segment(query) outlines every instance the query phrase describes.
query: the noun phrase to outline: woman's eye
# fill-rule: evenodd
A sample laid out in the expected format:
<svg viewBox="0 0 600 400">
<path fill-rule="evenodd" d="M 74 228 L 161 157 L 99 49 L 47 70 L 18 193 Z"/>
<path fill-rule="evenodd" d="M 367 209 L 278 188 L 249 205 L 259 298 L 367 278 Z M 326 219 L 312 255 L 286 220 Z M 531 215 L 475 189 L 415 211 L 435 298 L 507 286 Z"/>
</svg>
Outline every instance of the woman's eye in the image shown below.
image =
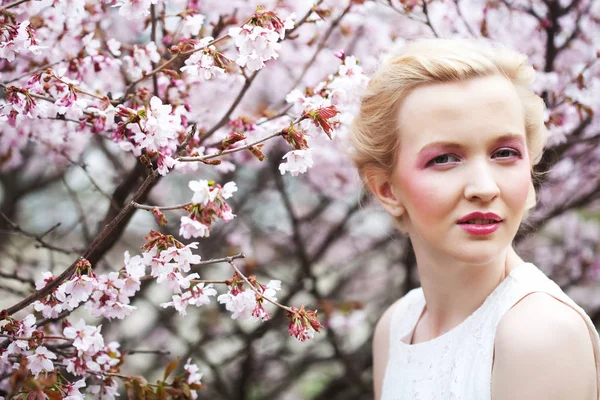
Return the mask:
<svg viewBox="0 0 600 400">
<path fill-rule="evenodd" d="M 520 157 L 521 154 L 517 151 L 513 149 L 511 149 L 505 148 L 507 149 L 502 149 L 496 152 L 495 155 L 499 157 L 496 158 L 509 158 L 512 156 L 516 156 Z"/>
<path fill-rule="evenodd" d="M 429 161 L 430 162 L 426 165 L 441 165 L 446 164 L 452 161 L 453 158 L 458 159 L 457 157 L 451 154 L 445 154 L 436 157 Z"/>
</svg>

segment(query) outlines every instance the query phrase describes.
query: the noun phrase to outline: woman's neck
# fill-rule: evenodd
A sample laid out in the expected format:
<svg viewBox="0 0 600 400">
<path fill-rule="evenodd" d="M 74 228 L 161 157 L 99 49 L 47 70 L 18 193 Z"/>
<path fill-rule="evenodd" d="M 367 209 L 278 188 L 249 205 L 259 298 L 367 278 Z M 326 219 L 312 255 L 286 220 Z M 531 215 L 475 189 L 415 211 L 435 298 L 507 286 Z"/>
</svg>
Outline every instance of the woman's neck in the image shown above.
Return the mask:
<svg viewBox="0 0 600 400">
<path fill-rule="evenodd" d="M 461 323 L 470 315 L 479 308 L 490 294 L 508 275 L 515 268 L 524 262 L 511 247 L 495 259 L 483 265 L 469 265 L 459 260 L 447 260 L 436 259 L 428 253 L 424 252 L 417 245 L 414 246 L 418 269 L 426 303 L 425 310 L 419 322 L 421 326 L 419 342 L 433 339 L 449 331 Z"/>
</svg>

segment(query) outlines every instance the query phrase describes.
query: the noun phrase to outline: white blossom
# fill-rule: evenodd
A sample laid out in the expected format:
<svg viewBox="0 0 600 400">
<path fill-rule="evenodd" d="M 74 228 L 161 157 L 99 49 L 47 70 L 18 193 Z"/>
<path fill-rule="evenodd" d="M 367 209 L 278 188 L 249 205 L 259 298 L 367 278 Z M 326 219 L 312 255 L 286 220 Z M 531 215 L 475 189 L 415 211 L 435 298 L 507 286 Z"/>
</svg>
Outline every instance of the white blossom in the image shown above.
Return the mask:
<svg viewBox="0 0 600 400">
<path fill-rule="evenodd" d="M 206 18 L 204 15 L 198 14 L 188 15 L 184 18 L 180 32 L 183 37 L 189 38 L 192 36 L 197 36 Z"/>
<path fill-rule="evenodd" d="M 309 168 L 313 166 L 313 162 L 310 148 L 305 150 L 294 150 L 289 152 L 283 156 L 283 159 L 287 159 L 287 162 L 279 165 L 279 170 L 282 175 L 289 171 L 292 176 L 296 176 L 301 173 L 305 173 Z"/>
</svg>

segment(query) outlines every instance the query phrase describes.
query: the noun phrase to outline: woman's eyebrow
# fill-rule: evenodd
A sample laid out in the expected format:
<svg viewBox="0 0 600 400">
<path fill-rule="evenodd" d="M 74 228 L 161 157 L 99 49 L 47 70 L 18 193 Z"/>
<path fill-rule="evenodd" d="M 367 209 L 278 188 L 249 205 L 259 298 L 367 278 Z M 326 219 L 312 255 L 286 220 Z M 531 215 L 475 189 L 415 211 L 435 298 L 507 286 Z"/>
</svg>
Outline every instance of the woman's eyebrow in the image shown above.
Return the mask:
<svg viewBox="0 0 600 400">
<path fill-rule="evenodd" d="M 419 153 L 421 153 L 433 147 L 437 147 L 445 149 L 450 149 L 461 148 L 464 146 L 460 143 L 445 141 L 437 141 L 428 144 L 422 147 Z M 493 139 L 493 143 L 496 144 L 500 142 L 509 142 L 516 141 L 522 143 L 524 142 L 525 138 L 524 134 L 512 133 L 505 133 Z"/>
</svg>

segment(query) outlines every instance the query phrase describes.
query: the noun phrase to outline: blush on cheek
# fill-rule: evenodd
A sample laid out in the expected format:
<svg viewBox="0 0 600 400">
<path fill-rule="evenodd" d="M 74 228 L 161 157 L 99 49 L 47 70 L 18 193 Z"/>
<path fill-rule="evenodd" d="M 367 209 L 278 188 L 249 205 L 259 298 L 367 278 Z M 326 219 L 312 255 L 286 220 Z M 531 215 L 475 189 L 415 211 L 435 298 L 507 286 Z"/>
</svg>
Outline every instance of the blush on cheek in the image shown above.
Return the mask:
<svg viewBox="0 0 600 400">
<path fill-rule="evenodd" d="M 527 200 L 528 195 L 530 190 L 535 190 L 531 186 L 531 173 L 527 163 L 523 163 L 523 168 L 520 168 L 513 173 L 503 179 L 500 184 L 500 190 L 506 202 L 510 204 L 511 207 L 515 209 L 524 208 Z"/>
<path fill-rule="evenodd" d="M 444 212 L 444 199 L 448 201 L 447 197 L 451 196 L 448 190 L 439 179 L 428 179 L 427 175 L 414 170 L 402 177 L 401 187 L 405 195 L 404 196 L 407 205 L 412 212 L 411 219 L 417 219 L 423 221 L 438 218 L 440 212 Z"/>
</svg>

